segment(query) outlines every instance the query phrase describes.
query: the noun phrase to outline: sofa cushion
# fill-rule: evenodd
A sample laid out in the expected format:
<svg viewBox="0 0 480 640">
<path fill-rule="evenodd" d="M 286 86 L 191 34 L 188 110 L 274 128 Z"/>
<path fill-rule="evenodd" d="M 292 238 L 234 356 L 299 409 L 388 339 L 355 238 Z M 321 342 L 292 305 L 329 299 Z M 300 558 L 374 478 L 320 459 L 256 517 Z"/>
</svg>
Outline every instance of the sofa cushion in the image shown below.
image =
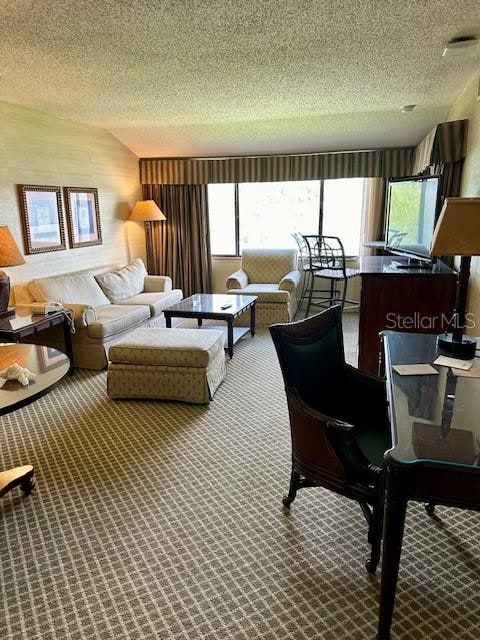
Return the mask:
<svg viewBox="0 0 480 640">
<path fill-rule="evenodd" d="M 141 293 L 130 298 L 124 299 L 121 302 L 122 305 L 145 305 L 149 306 L 152 316 L 161 313 L 166 308 L 178 302 L 182 299 L 182 291 L 177 289 L 162 293 L 160 292 L 154 293 Z"/>
<path fill-rule="evenodd" d="M 112 363 L 138 364 L 179 367 L 205 367 L 224 349 L 224 332 L 217 330 L 146 328 L 141 327 L 132 332 L 122 340 L 111 347 L 109 351 L 109 358 Z"/>
<path fill-rule="evenodd" d="M 56 301 L 63 304 L 70 303 L 88 305 L 94 308 L 104 305 L 110 304 L 110 302 L 101 289 L 94 278 L 93 274 L 87 273 L 68 274 L 37 279 L 33 280 L 29 285 L 29 290 L 37 302 Z"/>
<path fill-rule="evenodd" d="M 257 303 L 267 302 L 288 304 L 290 296 L 289 292 L 285 290 L 280 290 L 278 284 L 258 284 L 252 283 L 241 289 L 232 289 L 228 290 L 228 294 L 257 296 Z"/>
<path fill-rule="evenodd" d="M 143 261 L 138 258 L 131 263 L 115 271 L 96 275 L 96 280 L 109 300 L 113 303 L 117 303 L 143 292 L 145 278 L 147 274 Z"/>
<path fill-rule="evenodd" d="M 93 338 L 103 339 L 130 329 L 150 317 L 150 308 L 146 306 L 122 305 L 115 305 L 109 304 L 95 309 L 97 319 L 87 326 L 87 331 L 89 336 Z"/>
</svg>

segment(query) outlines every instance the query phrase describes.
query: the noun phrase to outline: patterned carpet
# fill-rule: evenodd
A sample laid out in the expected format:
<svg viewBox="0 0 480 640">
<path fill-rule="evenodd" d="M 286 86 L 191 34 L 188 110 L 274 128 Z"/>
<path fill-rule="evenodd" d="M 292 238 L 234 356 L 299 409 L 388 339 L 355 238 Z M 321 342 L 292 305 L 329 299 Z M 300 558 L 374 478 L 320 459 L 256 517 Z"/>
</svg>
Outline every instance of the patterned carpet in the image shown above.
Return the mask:
<svg viewBox="0 0 480 640">
<path fill-rule="evenodd" d="M 43 399 L 2 419 L 0 449 L 2 469 L 28 460 L 37 466 L 37 491 L 25 501 L 15 491 L 0 504 L 1 587 L 0 639 L 5 640 L 155 639 L 160 640 L 301 640 L 374 639 L 380 581 L 363 570 L 367 551 L 365 524 L 358 505 L 319 488 L 301 491 L 289 514 L 282 510 L 281 500 L 289 481 L 289 427 L 280 374 L 268 332 L 261 329 L 255 337 L 241 340 L 228 367 L 228 376 L 209 407 L 138 401 L 109 401 L 106 396 L 106 373 L 78 371 Z M 440 507 L 438 520 L 429 520 L 419 504 L 409 507 L 393 637 L 409 639 L 478 639 L 480 624 L 480 590 L 479 515 Z M 355 316 L 345 323 L 349 357 L 354 358 Z"/>
</svg>

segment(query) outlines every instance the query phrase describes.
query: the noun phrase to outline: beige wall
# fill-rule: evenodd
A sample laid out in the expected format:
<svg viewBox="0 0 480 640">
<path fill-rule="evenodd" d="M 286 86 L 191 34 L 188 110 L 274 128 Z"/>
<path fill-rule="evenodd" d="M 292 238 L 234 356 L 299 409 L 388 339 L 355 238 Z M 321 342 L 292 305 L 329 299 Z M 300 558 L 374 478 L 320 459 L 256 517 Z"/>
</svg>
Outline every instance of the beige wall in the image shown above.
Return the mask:
<svg viewBox="0 0 480 640">
<path fill-rule="evenodd" d="M 461 195 L 467 197 L 480 197 L 480 103 L 476 100 L 479 83 L 479 76 L 476 76 L 456 101 L 448 115 L 449 120 L 468 118 L 469 122 L 468 142 L 467 155 L 462 176 Z M 480 256 L 472 259 L 472 274 L 469 286 L 469 302 L 468 307 L 470 312 L 475 314 L 476 328 L 469 332 L 480 337 Z"/>
<path fill-rule="evenodd" d="M 137 157 L 105 130 L 56 118 L 40 112 L 31 110 L 8 103 L 0 103 L 0 224 L 8 224 L 22 252 L 25 251 L 17 189 L 17 184 L 98 187 L 103 239 L 103 245 L 25 256 L 26 264 L 6 269 L 13 283 L 26 281 L 38 275 L 48 275 L 112 263 L 125 263 L 134 257 L 144 255 L 144 240 L 143 229 L 137 224 L 125 221 L 128 217 L 131 207 L 140 196 Z"/>
</svg>

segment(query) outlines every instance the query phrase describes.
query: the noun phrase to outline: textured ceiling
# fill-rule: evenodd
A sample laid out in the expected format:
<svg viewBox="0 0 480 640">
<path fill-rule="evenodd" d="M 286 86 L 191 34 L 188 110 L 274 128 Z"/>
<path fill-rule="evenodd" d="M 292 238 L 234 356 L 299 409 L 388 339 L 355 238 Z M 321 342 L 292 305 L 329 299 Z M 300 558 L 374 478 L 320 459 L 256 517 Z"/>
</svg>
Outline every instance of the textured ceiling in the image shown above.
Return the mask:
<svg viewBox="0 0 480 640">
<path fill-rule="evenodd" d="M 0 99 L 42 110 L 54 115 L 107 128 L 139 156 L 168 156 L 282 152 L 372 147 L 414 143 L 438 121 L 446 117 L 450 105 L 480 67 L 478 50 L 463 57 L 442 58 L 442 47 L 450 38 L 467 34 L 480 35 L 480 6 L 478 0 L 331 0 L 327 2 L 316 0 L 2 0 L 0 7 Z M 399 107 L 411 103 L 419 105 L 413 113 L 402 114 Z"/>
</svg>

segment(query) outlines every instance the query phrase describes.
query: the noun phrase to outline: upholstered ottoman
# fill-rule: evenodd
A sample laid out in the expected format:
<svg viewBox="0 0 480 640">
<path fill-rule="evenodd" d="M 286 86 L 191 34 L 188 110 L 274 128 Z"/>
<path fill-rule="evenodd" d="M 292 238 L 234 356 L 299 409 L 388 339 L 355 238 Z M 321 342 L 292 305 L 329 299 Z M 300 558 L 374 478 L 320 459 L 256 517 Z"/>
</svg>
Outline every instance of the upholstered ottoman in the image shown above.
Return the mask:
<svg viewBox="0 0 480 640">
<path fill-rule="evenodd" d="M 226 371 L 223 332 L 218 330 L 157 328 L 140 328 L 133 331 L 121 341 L 110 348 L 107 387 L 109 397 L 116 399 L 121 398 L 135 398 L 173 400 L 194 403 L 208 403 L 225 377 Z"/>
</svg>

